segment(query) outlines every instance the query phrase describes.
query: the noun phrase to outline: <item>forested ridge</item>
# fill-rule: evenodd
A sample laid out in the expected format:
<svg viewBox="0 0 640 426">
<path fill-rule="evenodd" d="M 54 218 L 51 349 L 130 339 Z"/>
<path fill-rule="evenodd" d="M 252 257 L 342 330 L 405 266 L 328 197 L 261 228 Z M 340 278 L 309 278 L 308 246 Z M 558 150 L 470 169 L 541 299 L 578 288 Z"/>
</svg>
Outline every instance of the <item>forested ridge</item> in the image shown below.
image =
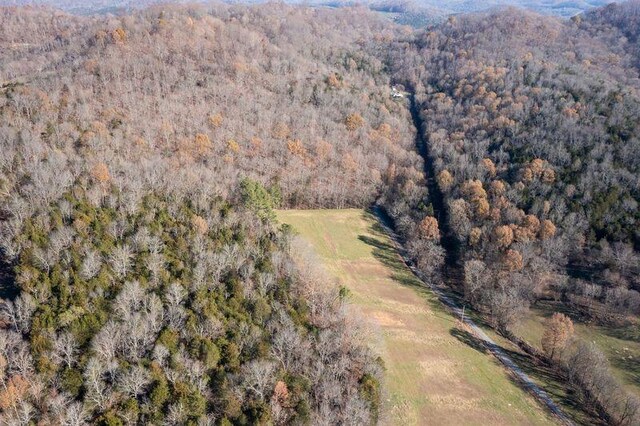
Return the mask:
<svg viewBox="0 0 640 426">
<path fill-rule="evenodd" d="M 74 16 L 48 8 L 0 7 L 0 249 L 11 285 L 0 312 L 0 421 L 10 424 L 288 424 L 372 424 L 380 418 L 384 366 L 370 348 L 366 332 L 350 311 L 346 291 L 329 284 L 321 273 L 290 258 L 290 230 L 275 223 L 275 208 L 332 208 L 381 206 L 388 213 L 416 265 L 434 282 L 445 282 L 507 337 L 529 307 L 548 299 L 597 324 L 632 324 L 640 313 L 639 249 L 640 189 L 640 74 L 638 42 L 638 4 L 635 0 L 562 20 L 516 9 L 450 17 L 446 22 L 419 29 L 396 25 L 361 7 L 326 9 L 282 5 L 162 5 L 118 16 Z M 640 403 L 617 384 L 596 348 L 573 340 L 571 319 L 553 316 L 542 356 L 558 366 L 599 415 L 623 425 L 636 422 Z M 416 133 L 407 97 L 411 97 L 422 128 Z"/>
<path fill-rule="evenodd" d="M 419 165 L 419 158 L 412 150 L 408 112 L 388 98 L 388 77 L 382 73 L 380 60 L 355 48 L 359 39 L 371 38 L 383 29 L 383 22 L 358 18 L 363 11 L 353 11 L 354 16 L 301 9 L 218 8 L 207 14 L 207 9 L 153 8 L 128 17 L 96 20 L 69 18 L 49 19 L 49 13 L 38 9 L 17 13 L 4 9 L 3 29 L 8 50 L 2 72 L 4 80 L 29 79 L 31 84 L 8 89 L 14 103 L 24 102 L 31 120 L 46 123 L 52 117 L 39 117 L 41 104 L 63 107 L 56 118 L 62 127 L 53 137 L 60 139 L 68 136 L 81 138 L 89 148 L 108 132 L 113 144 L 129 139 L 159 155 L 172 156 L 177 165 L 195 161 L 207 162 L 224 186 L 245 175 L 279 187 L 285 205 L 303 207 L 368 205 L 382 186 L 390 163 L 410 179 L 420 180 L 420 173 L 403 172 Z M 80 135 L 60 133 L 70 123 Z M 310 43 L 319 36 L 324 43 Z"/>
<path fill-rule="evenodd" d="M 545 300 L 555 300 L 588 321 L 604 324 L 623 324 L 637 320 L 640 297 L 638 242 L 640 171 L 638 129 L 640 106 L 636 43 L 633 34 L 638 5 L 634 2 L 590 12 L 565 22 L 514 9 L 483 14 L 451 17 L 447 23 L 420 31 L 392 42 L 388 59 L 395 78 L 414 90 L 436 179 L 448 209 L 446 229 L 455 240 L 459 261 L 454 267 L 464 279 L 451 282 L 467 302 L 485 314 L 497 329 L 508 335 L 530 306 Z M 559 344 L 542 343 L 550 359 L 566 370 L 567 379 L 577 382 L 589 400 L 608 413 L 610 421 L 635 424 L 638 402 L 624 392 L 607 373 L 598 349 L 579 343 L 570 345 L 571 321 L 562 315 L 550 322 L 551 332 L 564 335 Z M 587 359 L 600 368 L 588 369 L 582 360 Z"/>
<path fill-rule="evenodd" d="M 511 270 L 509 280 L 526 270 L 531 284 L 522 283 L 522 291 L 543 295 L 549 288 L 543 284 L 556 273 L 564 273 L 569 260 L 578 261 L 590 256 L 609 267 L 610 276 L 601 279 L 629 280 L 624 287 L 634 289 L 635 275 L 629 271 L 638 265 L 633 246 L 638 244 L 638 149 L 637 126 L 639 121 L 638 74 L 624 45 L 607 47 L 608 39 L 592 38 L 573 21 L 563 22 L 514 10 L 492 14 L 453 18 L 446 24 L 418 35 L 407 44 L 398 44 L 397 76 L 415 87 L 417 101 L 421 105 L 426 137 L 437 169 L 436 180 L 448 200 L 449 223 L 470 262 L 480 261 L 492 268 Z M 482 287 L 480 283 L 469 282 L 468 296 Z M 624 300 L 631 301 L 636 297 L 635 293 Z M 480 291 L 484 298 L 491 292 Z"/>
</svg>

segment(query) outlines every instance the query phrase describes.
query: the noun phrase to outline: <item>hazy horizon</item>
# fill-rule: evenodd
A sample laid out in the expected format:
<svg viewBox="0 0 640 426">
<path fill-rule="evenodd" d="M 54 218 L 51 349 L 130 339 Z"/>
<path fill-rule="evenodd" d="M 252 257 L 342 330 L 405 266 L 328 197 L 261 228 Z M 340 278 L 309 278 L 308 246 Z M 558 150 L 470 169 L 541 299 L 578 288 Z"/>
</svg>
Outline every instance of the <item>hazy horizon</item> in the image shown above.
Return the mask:
<svg viewBox="0 0 640 426">
<path fill-rule="evenodd" d="M 609 0 L 492 0 L 479 2 L 468 0 L 363 0 L 284 0 L 290 4 L 304 4 L 312 6 L 329 6 L 336 7 L 361 4 L 377 8 L 400 9 L 403 13 L 412 12 L 426 13 L 435 16 L 443 16 L 454 14 L 481 11 L 503 6 L 513 6 L 546 14 L 567 17 L 614 2 Z M 133 1 L 129 0 L 0 0 L 0 6 L 16 6 L 35 5 L 50 6 L 75 14 L 113 13 L 123 10 L 142 8 L 154 4 L 170 3 L 175 4 L 200 3 L 208 3 L 208 1 L 193 0 L 189 1 L 177 0 L 172 1 L 150 0 Z M 265 0 L 247 0 L 243 1 L 224 1 L 233 4 L 250 4 L 265 3 Z"/>
</svg>

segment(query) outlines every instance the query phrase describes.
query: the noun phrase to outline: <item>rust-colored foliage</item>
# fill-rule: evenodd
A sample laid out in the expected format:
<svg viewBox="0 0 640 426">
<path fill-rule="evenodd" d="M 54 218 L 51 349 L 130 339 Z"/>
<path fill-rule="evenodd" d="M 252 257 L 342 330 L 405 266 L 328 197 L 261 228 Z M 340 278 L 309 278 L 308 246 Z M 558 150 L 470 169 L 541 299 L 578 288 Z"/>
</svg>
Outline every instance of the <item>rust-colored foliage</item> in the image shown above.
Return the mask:
<svg viewBox="0 0 640 426">
<path fill-rule="evenodd" d="M 342 84 L 339 78 L 335 73 L 331 73 L 327 78 L 326 81 L 328 86 L 335 88 L 340 88 Z"/>
<path fill-rule="evenodd" d="M 202 235 L 206 234 L 208 231 L 209 227 L 207 221 L 202 217 L 198 215 L 194 215 L 192 219 L 192 225 L 195 230 L 197 234 Z"/>
<path fill-rule="evenodd" d="M 426 216 L 419 224 L 419 230 L 421 237 L 430 240 L 438 240 L 440 237 L 439 227 L 438 222 L 436 218 L 431 216 Z"/>
<path fill-rule="evenodd" d="M 542 347 L 544 351 L 550 358 L 554 358 L 563 351 L 573 336 L 574 330 L 573 323 L 571 319 L 565 315 L 560 313 L 554 313 L 550 319 L 547 322 L 544 333 L 541 340 Z"/>
<path fill-rule="evenodd" d="M 514 238 L 514 234 L 512 228 L 506 225 L 502 225 L 495 228 L 494 233 L 494 239 L 499 248 L 506 248 L 510 246 L 513 242 Z"/>
<path fill-rule="evenodd" d="M 540 176 L 544 169 L 544 161 L 541 159 L 537 158 L 537 159 L 532 160 L 529 165 L 530 170 L 532 171 L 533 175 L 537 177 Z"/>
<path fill-rule="evenodd" d="M 551 167 L 546 167 L 546 162 L 543 160 L 538 158 L 533 160 L 523 168 L 522 173 L 522 180 L 525 182 L 531 182 L 536 179 L 540 179 L 543 183 L 550 184 L 555 181 L 555 172 Z"/>
<path fill-rule="evenodd" d="M 390 138 L 392 134 L 392 126 L 386 123 L 382 123 L 378 128 L 377 131 L 383 136 L 387 138 Z"/>
<path fill-rule="evenodd" d="M 483 165 L 487 171 L 490 177 L 494 177 L 496 174 L 496 167 L 492 160 L 488 158 L 484 158 L 482 161 Z"/>
<path fill-rule="evenodd" d="M 364 125 L 364 120 L 362 116 L 357 113 L 353 113 L 348 115 L 345 119 L 345 124 L 348 130 L 353 131 L 354 131 L 360 128 Z"/>
<path fill-rule="evenodd" d="M 494 196 L 500 196 L 504 194 L 506 190 L 506 186 L 505 186 L 504 182 L 503 182 L 499 180 L 496 180 L 491 182 L 490 187 L 490 193 Z"/>
<path fill-rule="evenodd" d="M 478 180 L 469 180 L 464 182 L 461 189 L 463 193 L 467 199 L 472 200 L 475 198 L 483 198 L 487 196 L 486 192 L 483 188 L 482 182 Z"/>
<path fill-rule="evenodd" d="M 114 42 L 118 44 L 124 44 L 126 41 L 127 35 L 125 30 L 124 29 L 119 27 L 113 31 L 111 35 Z"/>
<path fill-rule="evenodd" d="M 542 240 L 548 239 L 554 237 L 556 233 L 556 226 L 549 220 L 543 220 L 540 228 L 539 235 Z"/>
<path fill-rule="evenodd" d="M 0 391 L 0 409 L 6 410 L 12 407 L 26 396 L 29 388 L 29 382 L 20 375 L 14 375 L 9 380 L 5 388 Z"/>
<path fill-rule="evenodd" d="M 530 214 L 524 217 L 522 225 L 529 230 L 535 234 L 536 233 L 537 233 L 540 228 L 540 220 L 535 216 Z"/>
<path fill-rule="evenodd" d="M 522 269 L 524 267 L 522 254 L 516 250 L 508 249 L 505 253 L 503 259 L 504 264 L 506 269 L 510 271 L 517 271 Z"/>
<path fill-rule="evenodd" d="M 527 242 L 532 240 L 535 239 L 535 232 L 528 228 L 527 227 L 515 226 L 514 229 L 514 240 L 520 242 Z"/>
<path fill-rule="evenodd" d="M 489 215 L 490 211 L 490 206 L 488 201 L 486 198 L 478 197 L 472 200 L 472 204 L 474 208 L 474 212 L 478 217 L 483 218 Z"/>
<path fill-rule="evenodd" d="M 482 234 L 482 229 L 477 227 L 475 227 L 471 229 L 469 236 L 469 245 L 474 246 L 478 244 L 481 240 Z"/>
<path fill-rule="evenodd" d="M 202 133 L 198 133 L 195 137 L 194 142 L 194 151 L 196 156 L 204 156 L 208 154 L 212 149 L 213 145 L 208 135 Z"/>
<path fill-rule="evenodd" d="M 345 154 L 341 162 L 343 168 L 351 172 L 355 172 L 357 169 L 358 165 L 351 154 L 347 153 L 348 154 Z"/>
<path fill-rule="evenodd" d="M 272 400 L 276 402 L 282 406 L 286 406 L 289 400 L 289 391 L 286 383 L 282 381 L 278 381 L 275 386 L 273 395 Z"/>
<path fill-rule="evenodd" d="M 105 163 L 100 162 L 95 165 L 91 170 L 91 177 L 97 182 L 102 185 L 107 184 L 111 180 L 111 176 L 108 168 Z"/>
<path fill-rule="evenodd" d="M 483 218 L 487 217 L 490 212 L 490 206 L 487 198 L 487 194 L 483 187 L 482 182 L 478 180 L 469 180 L 464 182 L 461 188 L 462 192 L 473 207 L 474 212 L 478 217 Z"/>
<path fill-rule="evenodd" d="M 250 140 L 251 152 L 255 154 L 260 152 L 262 149 L 264 143 L 262 139 L 256 136 L 250 138 Z"/>
<path fill-rule="evenodd" d="M 233 153 L 238 153 L 240 150 L 240 146 L 236 140 L 232 139 L 231 139 L 227 141 L 227 149 Z"/>
<path fill-rule="evenodd" d="M 208 118 L 209 124 L 214 128 L 220 128 L 224 120 L 222 114 L 218 113 L 209 116 Z"/>
<path fill-rule="evenodd" d="M 454 179 L 450 172 L 447 170 L 443 170 L 438 174 L 437 178 L 437 182 L 439 186 L 442 191 L 447 192 L 450 190 L 454 183 Z"/>
<path fill-rule="evenodd" d="M 290 153 L 295 156 L 301 157 L 305 157 L 306 153 L 305 147 L 304 146 L 301 140 L 297 139 L 293 140 L 291 140 L 287 141 L 287 148 Z"/>
</svg>

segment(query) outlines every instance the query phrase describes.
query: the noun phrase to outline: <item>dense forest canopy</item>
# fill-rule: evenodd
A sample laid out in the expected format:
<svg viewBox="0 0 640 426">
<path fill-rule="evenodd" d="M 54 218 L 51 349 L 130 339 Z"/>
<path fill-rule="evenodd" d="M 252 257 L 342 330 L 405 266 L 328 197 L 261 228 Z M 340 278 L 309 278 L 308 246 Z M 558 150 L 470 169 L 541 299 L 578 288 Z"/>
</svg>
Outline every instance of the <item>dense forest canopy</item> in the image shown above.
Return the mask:
<svg viewBox="0 0 640 426">
<path fill-rule="evenodd" d="M 322 286 L 316 277 L 305 277 L 286 254 L 287 235 L 257 217 L 256 213 L 234 207 L 205 189 L 194 192 L 155 187 L 134 210 L 119 190 L 99 182 L 102 176 L 98 170 L 91 177 L 103 192 L 102 204 L 85 196 L 86 184 L 72 185 L 47 215 L 35 214 L 18 237 L 33 243 L 21 251 L 17 277 L 22 295 L 3 312 L 7 327 L 0 336 L 2 379 L 6 383 L 0 399 L 3 423 L 20 424 L 31 418 L 58 424 L 81 424 L 87 420 L 101 424 L 144 423 L 195 424 L 204 420 L 239 423 L 346 422 L 370 423 L 375 411 L 381 369 L 360 338 L 335 290 Z"/>
<path fill-rule="evenodd" d="M 629 1 L 619 4 L 615 3 L 603 8 L 594 10 L 588 13 L 584 19 L 581 16 L 578 20 L 582 27 L 591 33 L 603 36 L 610 39 L 617 44 L 621 44 L 625 50 L 635 57 L 635 66 L 640 68 L 640 49 L 639 45 L 640 29 L 640 3 L 636 1 Z"/>
<path fill-rule="evenodd" d="M 51 21 L 47 12 L 35 10 L 17 14 L 5 9 L 2 25 L 7 48 L 0 74 L 4 80 L 29 79 L 29 86 L 6 89 L 12 104 L 35 102 L 64 107 L 61 111 L 37 112 L 30 119 L 46 125 L 53 118 L 83 135 L 51 135 L 58 141 L 79 136 L 90 150 L 107 132 L 116 144 L 130 139 L 163 157 L 171 157 L 177 167 L 194 162 L 210 162 L 210 169 L 227 182 L 235 182 L 243 174 L 281 188 L 284 205 L 312 207 L 321 205 L 334 207 L 371 204 L 382 185 L 391 161 L 401 170 L 417 168 L 420 159 L 413 151 L 407 112 L 388 98 L 388 78 L 381 73 L 381 61 L 354 48 L 358 40 L 370 38 L 383 31 L 382 21 L 360 19 L 358 10 L 349 14 L 289 8 L 252 9 L 217 6 L 211 14 L 205 9 L 149 9 L 132 16 L 94 20 L 60 17 Z M 38 44 L 44 37 L 49 45 Z M 322 43 L 310 42 L 320 36 Z"/>
<path fill-rule="evenodd" d="M 366 208 L 376 203 L 391 219 L 413 261 L 427 279 L 448 284 L 507 337 L 528 306 L 551 299 L 597 323 L 624 323 L 640 316 L 640 208 L 640 51 L 638 47 L 639 2 L 633 0 L 562 20 L 514 8 L 454 17 L 421 29 L 397 25 L 361 6 L 331 9 L 284 5 L 162 5 L 119 15 L 77 16 L 46 8 L 0 7 L 0 241 L 2 278 L 0 324 L 0 423 L 192 424 L 371 424 L 379 418 L 384 370 L 340 291 L 318 271 L 290 258 L 290 230 L 275 223 L 274 208 Z M 552 335 L 543 342 L 551 362 L 559 359 L 571 379 L 609 420 L 632 424 L 639 407 L 602 368 L 603 376 L 586 376 L 580 364 L 603 356 L 579 344 L 560 358 L 556 336 L 571 334 L 571 321 L 555 315 Z"/>
<path fill-rule="evenodd" d="M 2 254 L 14 272 L 19 297 L 3 302 L 0 362 L 2 423 L 21 424 L 34 420 L 56 424 L 189 423 L 215 422 L 245 424 L 265 423 L 368 424 L 376 419 L 380 395 L 381 366 L 374 358 L 337 290 L 316 274 L 306 273 L 288 257 L 288 234 L 273 223 L 274 206 L 366 206 L 391 189 L 411 204 L 424 197 L 419 155 L 412 150 L 413 131 L 407 110 L 389 98 L 388 77 L 381 73 L 382 62 L 356 48 L 359 40 L 383 34 L 385 25 L 355 9 L 348 14 L 282 6 L 258 8 L 220 6 L 149 9 L 121 18 L 79 18 L 43 9 L 1 9 L 0 111 L 1 124 Z"/>
<path fill-rule="evenodd" d="M 602 286 L 602 301 L 609 290 L 624 293 L 621 299 L 605 297 L 612 303 L 633 305 L 638 295 L 637 269 L 639 261 L 633 249 L 639 242 L 638 228 L 640 192 L 640 141 L 639 137 L 640 107 L 638 70 L 634 65 L 635 58 L 624 36 L 613 43 L 609 33 L 601 36 L 588 21 L 589 16 L 565 22 L 515 10 L 451 18 L 447 23 L 412 35 L 407 41 L 397 41 L 390 58 L 398 78 L 415 88 L 439 185 L 448 202 L 449 224 L 461 247 L 461 254 L 470 267 L 497 268 L 498 278 L 485 284 L 469 283 L 469 297 L 482 296 L 490 310 L 503 311 L 491 294 L 503 302 L 504 283 L 500 284 L 506 268 L 513 307 L 521 306 L 520 299 L 534 300 L 545 295 L 550 286 L 560 286 L 560 291 L 583 292 L 581 279 L 567 283 L 556 274 L 565 275 L 567 263 L 601 263 L 608 276 L 590 277 Z M 498 287 L 486 292 L 485 285 Z M 519 285 L 512 284 L 515 276 Z"/>
<path fill-rule="evenodd" d="M 586 321 L 619 325 L 636 321 L 640 310 L 640 258 L 638 254 L 640 211 L 640 104 L 637 31 L 639 2 L 608 6 L 565 21 L 515 9 L 449 17 L 448 22 L 397 37 L 384 49 L 394 79 L 415 92 L 415 107 L 419 112 L 429 161 L 447 212 L 439 226 L 453 240 L 446 242 L 450 253 L 449 282 L 507 336 L 529 306 L 544 300 L 557 301 Z M 579 346 L 563 362 L 569 376 L 591 391 L 589 398 L 609 414 L 610 421 L 635 422 L 624 407 L 637 407 L 606 372 L 606 368 L 593 370 L 597 376 L 584 377 L 577 367 L 577 357 L 603 357 Z M 589 387 L 596 381 L 609 383 L 598 390 Z"/>
</svg>

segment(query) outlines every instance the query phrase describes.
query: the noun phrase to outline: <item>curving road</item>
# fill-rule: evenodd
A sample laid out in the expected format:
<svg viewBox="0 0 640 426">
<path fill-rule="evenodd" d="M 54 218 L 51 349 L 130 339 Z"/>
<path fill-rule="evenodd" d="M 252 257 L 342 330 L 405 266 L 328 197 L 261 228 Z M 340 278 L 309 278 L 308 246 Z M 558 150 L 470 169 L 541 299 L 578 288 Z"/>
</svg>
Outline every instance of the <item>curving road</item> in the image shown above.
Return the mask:
<svg viewBox="0 0 640 426">
<path fill-rule="evenodd" d="M 545 391 L 535 384 L 529 376 L 521 369 L 517 365 L 481 328 L 472 320 L 464 316 L 464 322 L 488 350 L 520 381 L 524 388 L 543 404 L 551 413 L 555 415 L 560 422 L 567 425 L 573 425 L 573 423 L 563 412 L 560 408 L 549 396 Z M 390 237 L 395 247 L 403 261 L 412 272 L 422 283 L 436 294 L 441 303 L 454 315 L 458 318 L 462 318 L 463 311 L 455 302 L 452 298 L 445 294 L 443 290 L 432 284 L 429 280 L 424 278 L 423 274 L 414 266 L 402 244 L 402 241 L 392 228 L 389 219 L 379 206 L 375 206 L 373 211 L 379 222 L 385 231 Z"/>
</svg>

